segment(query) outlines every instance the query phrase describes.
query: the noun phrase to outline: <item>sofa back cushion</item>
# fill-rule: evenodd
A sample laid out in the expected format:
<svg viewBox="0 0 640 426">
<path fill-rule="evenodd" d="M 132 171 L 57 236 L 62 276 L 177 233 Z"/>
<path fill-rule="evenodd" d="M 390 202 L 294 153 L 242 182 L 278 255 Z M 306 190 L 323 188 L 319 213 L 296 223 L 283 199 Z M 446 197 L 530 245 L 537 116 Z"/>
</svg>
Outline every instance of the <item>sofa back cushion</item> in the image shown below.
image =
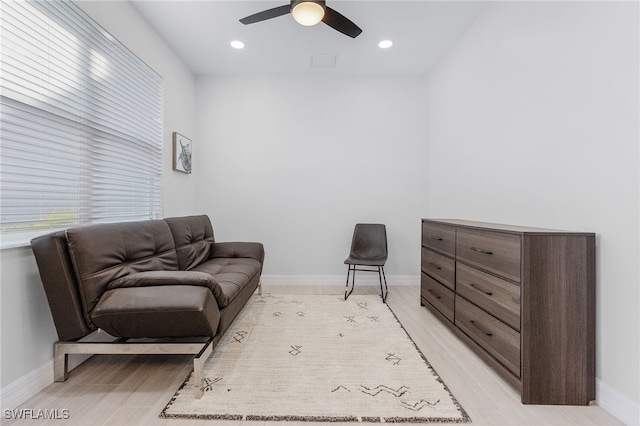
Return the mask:
<svg viewBox="0 0 640 426">
<path fill-rule="evenodd" d="M 178 270 L 178 260 L 171 232 L 165 221 L 161 220 L 147 220 L 149 221 L 102 224 L 68 229 L 66 235 L 71 260 L 74 267 L 87 322 L 91 324 L 90 315 L 96 304 L 111 282 L 128 274 L 146 271 Z"/>
<path fill-rule="evenodd" d="M 177 217 L 165 219 L 172 233 L 175 244 L 180 270 L 189 270 L 209 259 L 210 255 L 211 245 L 215 242 L 213 230 L 210 220 L 207 215 L 201 215 L 197 216 Z"/>
</svg>

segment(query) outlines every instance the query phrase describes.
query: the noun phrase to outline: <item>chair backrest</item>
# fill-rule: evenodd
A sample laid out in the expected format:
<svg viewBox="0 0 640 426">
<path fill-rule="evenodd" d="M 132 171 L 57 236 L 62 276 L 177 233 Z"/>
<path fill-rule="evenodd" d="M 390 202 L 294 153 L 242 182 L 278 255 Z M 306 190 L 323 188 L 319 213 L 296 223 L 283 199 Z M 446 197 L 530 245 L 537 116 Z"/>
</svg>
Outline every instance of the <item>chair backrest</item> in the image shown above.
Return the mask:
<svg viewBox="0 0 640 426">
<path fill-rule="evenodd" d="M 388 254 L 387 249 L 387 245 L 386 228 L 384 224 L 358 223 L 355 227 L 353 236 L 350 256 L 354 258 L 375 260 L 386 260 Z"/>
</svg>

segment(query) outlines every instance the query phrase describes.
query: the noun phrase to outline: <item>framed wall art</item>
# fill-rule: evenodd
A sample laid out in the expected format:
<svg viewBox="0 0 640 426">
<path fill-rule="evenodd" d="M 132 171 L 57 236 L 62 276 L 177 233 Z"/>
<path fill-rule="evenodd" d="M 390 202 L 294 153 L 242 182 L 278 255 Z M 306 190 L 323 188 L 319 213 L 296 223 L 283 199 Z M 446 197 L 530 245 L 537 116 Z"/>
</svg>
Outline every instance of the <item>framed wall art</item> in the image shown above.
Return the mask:
<svg viewBox="0 0 640 426">
<path fill-rule="evenodd" d="M 173 136 L 173 170 L 179 171 L 185 173 L 191 173 L 192 169 L 192 141 L 184 136 L 174 131 Z"/>
</svg>

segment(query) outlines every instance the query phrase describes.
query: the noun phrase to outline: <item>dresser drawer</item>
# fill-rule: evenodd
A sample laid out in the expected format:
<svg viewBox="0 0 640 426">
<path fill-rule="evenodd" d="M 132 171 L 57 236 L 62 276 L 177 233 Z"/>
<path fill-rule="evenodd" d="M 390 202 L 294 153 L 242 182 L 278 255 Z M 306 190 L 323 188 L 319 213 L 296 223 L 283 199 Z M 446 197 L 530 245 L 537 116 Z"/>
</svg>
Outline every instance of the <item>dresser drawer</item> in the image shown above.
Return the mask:
<svg viewBox="0 0 640 426">
<path fill-rule="evenodd" d="M 469 302 L 458 296 L 455 302 L 455 323 L 458 327 L 492 355 L 500 362 L 518 377 L 520 376 L 520 334 L 516 331 Z"/>
<path fill-rule="evenodd" d="M 461 263 L 457 263 L 456 268 L 456 292 L 516 329 L 520 331 L 520 286 L 511 282 L 504 280 Z"/>
<path fill-rule="evenodd" d="M 454 321 L 454 293 L 446 287 L 442 285 L 424 273 L 421 273 L 421 297 L 433 306 L 452 322 Z"/>
<path fill-rule="evenodd" d="M 516 235 L 504 233 L 481 231 L 466 229 L 459 229 L 457 232 L 457 245 L 456 254 L 458 259 L 488 271 L 502 276 L 513 281 L 520 282 L 521 254 L 521 239 L 520 235 Z"/>
<path fill-rule="evenodd" d="M 455 260 L 423 247 L 421 259 L 422 267 L 422 271 L 428 274 L 452 290 L 455 290 Z"/>
<path fill-rule="evenodd" d="M 455 228 L 452 226 L 430 222 L 422 222 L 422 245 L 454 257 L 455 255 Z"/>
</svg>

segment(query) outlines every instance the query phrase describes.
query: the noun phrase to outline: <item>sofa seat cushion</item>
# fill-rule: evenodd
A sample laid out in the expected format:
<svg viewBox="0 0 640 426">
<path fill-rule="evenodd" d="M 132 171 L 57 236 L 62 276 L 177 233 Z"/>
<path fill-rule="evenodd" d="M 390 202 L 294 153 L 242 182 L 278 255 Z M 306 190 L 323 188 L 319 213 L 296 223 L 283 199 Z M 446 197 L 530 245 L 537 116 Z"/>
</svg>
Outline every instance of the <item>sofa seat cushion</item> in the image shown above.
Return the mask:
<svg viewBox="0 0 640 426">
<path fill-rule="evenodd" d="M 261 269 L 261 264 L 258 260 L 251 258 L 213 258 L 195 267 L 191 271 L 205 272 L 213 276 L 219 285 L 221 292 L 215 295 L 220 309 L 226 307 Z"/>
<path fill-rule="evenodd" d="M 106 291 L 99 300 L 92 314 L 93 323 L 113 336 L 131 338 L 148 337 L 152 338 L 169 337 L 215 336 L 220 319 L 220 313 L 215 299 L 209 288 L 201 286 L 175 285 L 169 286 L 119 288 Z"/>
</svg>

